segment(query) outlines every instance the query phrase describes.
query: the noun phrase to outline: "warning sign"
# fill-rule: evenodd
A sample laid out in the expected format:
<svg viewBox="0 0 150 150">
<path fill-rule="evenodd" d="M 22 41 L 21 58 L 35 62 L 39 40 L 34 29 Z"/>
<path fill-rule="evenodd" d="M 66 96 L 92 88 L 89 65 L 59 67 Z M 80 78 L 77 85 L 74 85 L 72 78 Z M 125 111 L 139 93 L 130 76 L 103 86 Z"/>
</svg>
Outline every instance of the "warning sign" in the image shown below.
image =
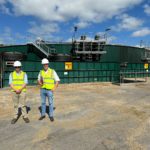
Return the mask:
<svg viewBox="0 0 150 150">
<path fill-rule="evenodd" d="M 65 70 L 72 70 L 72 62 L 65 62 Z"/>
<path fill-rule="evenodd" d="M 144 69 L 148 69 L 149 68 L 149 64 L 145 63 L 147 64 L 144 64 Z"/>
</svg>

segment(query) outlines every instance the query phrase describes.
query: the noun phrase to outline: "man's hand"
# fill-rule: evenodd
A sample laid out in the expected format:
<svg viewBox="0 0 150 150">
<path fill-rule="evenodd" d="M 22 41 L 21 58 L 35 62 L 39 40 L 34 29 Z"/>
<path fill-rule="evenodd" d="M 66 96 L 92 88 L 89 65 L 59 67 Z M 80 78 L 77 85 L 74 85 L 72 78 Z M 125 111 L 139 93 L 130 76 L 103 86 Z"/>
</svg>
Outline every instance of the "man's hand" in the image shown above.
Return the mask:
<svg viewBox="0 0 150 150">
<path fill-rule="evenodd" d="M 56 89 L 57 88 L 54 88 L 50 91 L 54 92 Z"/>
<path fill-rule="evenodd" d="M 18 94 L 19 94 L 23 91 L 21 90 L 17 90 L 15 91 L 17 95 Z"/>
<path fill-rule="evenodd" d="M 20 94 L 25 87 L 26 89 L 26 84 L 23 84 L 23 85 L 20 89 L 15 92 L 18 94 Z"/>
<path fill-rule="evenodd" d="M 41 83 L 38 85 L 43 86 L 43 84 Z"/>
<path fill-rule="evenodd" d="M 54 92 L 58 86 L 59 82 L 57 81 L 54 87 L 51 91 Z"/>
<path fill-rule="evenodd" d="M 39 80 L 38 79 L 38 84 L 41 86 L 43 86 L 43 83 Z"/>
<path fill-rule="evenodd" d="M 14 86 L 12 85 L 14 84 L 10 84 L 11 89 L 17 94 L 20 94 L 21 92 L 21 90 L 16 90 Z"/>
</svg>

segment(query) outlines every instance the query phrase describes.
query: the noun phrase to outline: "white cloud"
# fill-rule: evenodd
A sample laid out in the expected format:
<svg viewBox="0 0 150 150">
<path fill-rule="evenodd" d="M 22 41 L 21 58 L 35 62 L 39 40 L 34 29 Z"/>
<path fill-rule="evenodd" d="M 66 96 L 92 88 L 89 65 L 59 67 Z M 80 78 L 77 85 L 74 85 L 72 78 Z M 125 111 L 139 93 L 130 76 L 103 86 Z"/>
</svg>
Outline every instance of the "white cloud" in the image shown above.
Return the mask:
<svg viewBox="0 0 150 150">
<path fill-rule="evenodd" d="M 121 20 L 119 24 L 115 26 L 114 26 L 111 28 L 116 31 L 125 30 L 123 29 L 128 30 L 135 30 L 142 26 L 144 22 L 144 21 L 138 18 L 131 16 L 128 15 L 128 14 L 124 14 L 122 15 L 117 17 L 117 19 Z"/>
<path fill-rule="evenodd" d="M 4 42 L 2 38 L 0 38 L 0 44 L 3 44 Z"/>
<path fill-rule="evenodd" d="M 91 25 L 91 23 L 87 22 L 79 22 L 76 24 L 75 25 L 81 29 L 81 28 L 85 28 Z"/>
<path fill-rule="evenodd" d="M 132 33 L 132 36 L 135 37 L 141 37 L 145 36 L 150 35 L 150 29 L 148 28 L 145 28 L 141 29 Z"/>
<path fill-rule="evenodd" d="M 146 4 L 144 7 L 144 12 L 148 15 L 150 15 L 150 5 Z"/>
<path fill-rule="evenodd" d="M 36 35 L 40 33 L 42 34 L 53 33 L 58 31 L 59 29 L 57 24 L 53 23 L 48 23 L 38 24 L 34 22 L 32 22 L 30 23 L 32 27 L 27 31 L 29 32 Z"/>
<path fill-rule="evenodd" d="M 69 39 L 65 40 L 65 42 L 72 42 L 72 38 L 67 38 Z"/>
<path fill-rule="evenodd" d="M 0 44 L 12 44 L 21 43 L 19 44 L 27 42 L 27 36 L 20 33 L 15 32 L 15 34 L 10 27 L 6 26 L 7 27 L 3 27 L 5 28 L 1 31 L 4 31 L 0 33 L 1 37 L 0 35 Z"/>
<path fill-rule="evenodd" d="M 80 29 L 81 28 L 85 28 L 92 24 L 93 23 L 100 23 L 107 20 L 112 18 L 127 11 L 129 9 L 139 4 L 145 0 L 104 0 L 106 1 L 100 0 L 74 0 L 76 1 L 68 0 L 51 0 L 53 1 L 48 0 L 0 0 L 0 5 L 4 5 L 1 9 L 3 12 L 9 14 L 10 12 L 16 15 L 20 16 L 24 15 L 25 16 L 33 16 L 41 20 L 41 24 L 33 23 L 28 31 L 30 33 L 34 36 L 37 36 L 44 35 L 48 37 L 53 35 L 51 34 L 59 31 L 59 27 L 58 26 L 60 22 L 65 23 L 72 20 L 77 22 L 76 25 L 78 25 Z M 130 30 L 138 27 L 142 25 L 142 21 L 136 18 L 128 16 L 123 16 L 123 19 L 119 19 L 122 21 L 121 22 L 122 29 L 128 29 Z M 8 1 L 11 6 L 12 4 L 11 10 L 8 9 L 5 4 Z"/>
<path fill-rule="evenodd" d="M 40 24 L 33 22 L 30 23 L 31 27 L 28 31 L 28 33 L 32 34 L 33 38 L 40 37 L 46 39 L 44 38 L 48 39 L 52 38 L 52 33 L 55 33 L 59 31 L 59 28 L 57 24 L 55 23 L 48 23 L 50 22 L 46 23 Z"/>
<path fill-rule="evenodd" d="M 12 5 L 13 5 L 13 9 L 16 15 L 31 15 L 47 21 L 65 21 L 73 19 L 78 19 L 80 23 L 81 22 L 100 22 L 113 17 L 114 16 L 131 7 L 138 4 L 144 0 L 122 0 L 124 1 L 118 0 L 104 0 L 106 1 L 100 0 L 74 0 L 76 1 L 68 0 L 52 0 L 54 1 L 46 0 L 9 0 Z"/>
<path fill-rule="evenodd" d="M 5 4 L 9 1 L 5 0 L 0 0 L 0 12 L 2 12 L 2 13 L 10 15 L 11 13 L 10 14 L 10 10 Z"/>
<path fill-rule="evenodd" d="M 0 7 L 0 11 L 5 14 L 11 15 L 10 9 L 4 5 L 1 5 Z"/>
<path fill-rule="evenodd" d="M 4 4 L 6 1 L 7 0 L 0 0 L 0 4 Z"/>
<path fill-rule="evenodd" d="M 117 37 L 113 36 L 109 36 L 107 40 L 107 43 L 111 43 L 117 40 Z"/>
<path fill-rule="evenodd" d="M 135 47 L 142 48 L 146 47 L 144 45 L 140 45 L 138 44 L 136 45 L 135 46 Z"/>
<path fill-rule="evenodd" d="M 1 40 L 3 43 L 4 44 L 9 43 L 10 44 L 14 43 L 14 40 L 13 35 L 11 29 L 12 28 L 6 27 L 5 27 L 3 31 L 3 33 L 1 33 Z"/>
</svg>

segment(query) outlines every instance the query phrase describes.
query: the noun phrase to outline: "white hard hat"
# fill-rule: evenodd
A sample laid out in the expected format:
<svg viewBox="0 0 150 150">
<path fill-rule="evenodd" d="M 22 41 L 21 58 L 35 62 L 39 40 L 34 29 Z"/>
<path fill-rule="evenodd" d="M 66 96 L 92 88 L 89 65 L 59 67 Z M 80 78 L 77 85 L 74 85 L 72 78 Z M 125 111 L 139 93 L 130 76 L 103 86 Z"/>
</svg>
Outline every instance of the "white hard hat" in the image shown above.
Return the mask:
<svg viewBox="0 0 150 150">
<path fill-rule="evenodd" d="M 14 67 L 21 67 L 22 65 L 20 61 L 15 61 L 14 63 Z"/>
<path fill-rule="evenodd" d="M 43 59 L 42 60 L 42 64 L 44 65 L 45 64 L 49 64 L 49 60 L 45 58 Z"/>
</svg>

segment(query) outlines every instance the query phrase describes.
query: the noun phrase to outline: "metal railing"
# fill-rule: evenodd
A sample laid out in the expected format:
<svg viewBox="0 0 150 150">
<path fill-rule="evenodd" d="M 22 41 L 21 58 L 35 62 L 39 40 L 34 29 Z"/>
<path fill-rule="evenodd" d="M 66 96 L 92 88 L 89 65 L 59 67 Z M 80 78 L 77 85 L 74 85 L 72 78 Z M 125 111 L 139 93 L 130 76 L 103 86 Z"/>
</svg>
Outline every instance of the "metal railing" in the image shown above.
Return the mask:
<svg viewBox="0 0 150 150">
<path fill-rule="evenodd" d="M 3 86 L 3 62 L 1 54 L 0 56 L 0 88 L 4 87 Z"/>
<path fill-rule="evenodd" d="M 103 42 L 98 41 L 92 42 L 94 41 L 87 41 L 83 40 L 81 41 L 77 41 L 75 44 L 75 49 L 74 49 L 76 54 L 105 54 L 108 52 L 104 51 L 104 47 L 105 43 Z"/>
<path fill-rule="evenodd" d="M 50 53 L 51 54 L 55 54 L 56 53 L 56 49 L 55 48 L 51 48 L 48 46 L 47 46 L 45 42 L 40 41 L 36 41 L 36 42 L 31 43 L 37 48 L 48 57 Z"/>
<path fill-rule="evenodd" d="M 126 72 L 122 71 L 119 73 L 120 81 L 120 85 L 126 82 L 124 81 L 127 79 L 132 79 L 133 82 L 138 82 L 139 77 L 140 79 L 143 78 L 146 83 L 147 81 L 148 76 L 149 78 L 149 72 L 143 71 L 124 71 Z"/>
</svg>

